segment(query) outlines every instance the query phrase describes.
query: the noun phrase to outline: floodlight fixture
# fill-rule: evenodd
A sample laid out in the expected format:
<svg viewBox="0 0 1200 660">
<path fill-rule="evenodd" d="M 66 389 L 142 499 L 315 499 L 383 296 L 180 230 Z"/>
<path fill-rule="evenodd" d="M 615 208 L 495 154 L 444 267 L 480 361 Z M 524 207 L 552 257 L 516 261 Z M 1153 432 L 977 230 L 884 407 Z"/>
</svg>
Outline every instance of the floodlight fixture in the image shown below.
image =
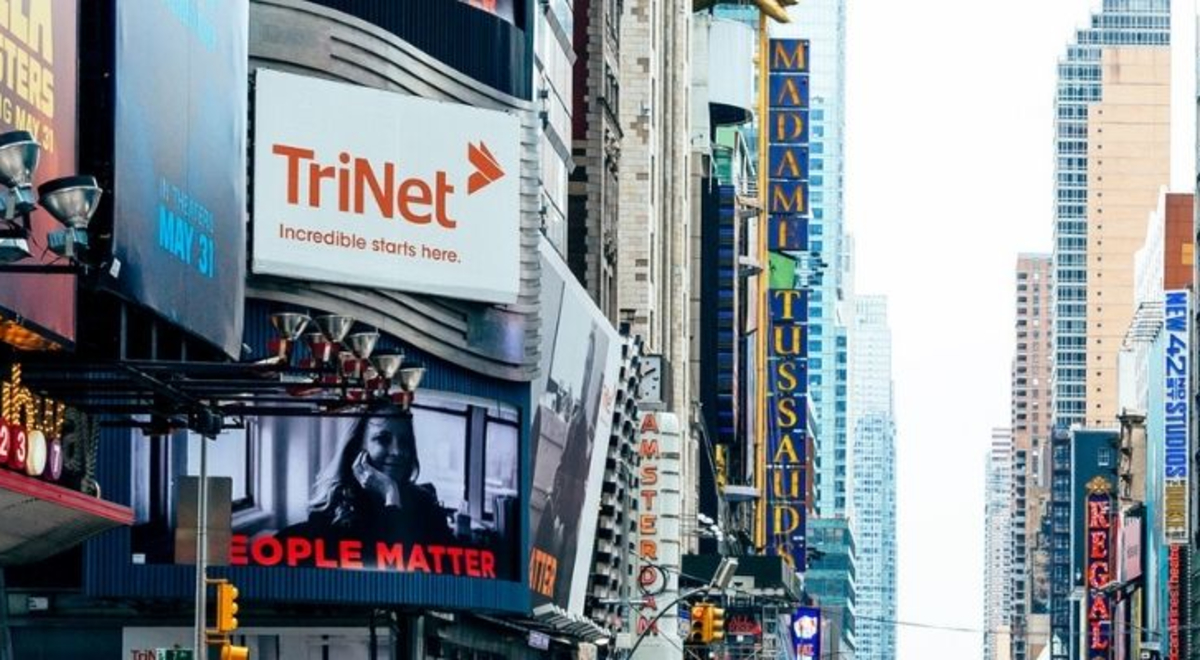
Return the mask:
<svg viewBox="0 0 1200 660">
<path fill-rule="evenodd" d="M 710 582 L 710 587 L 722 591 L 726 589 L 734 576 L 738 566 L 738 559 L 731 557 L 724 557 L 721 560 Z"/>
<path fill-rule="evenodd" d="M 402 392 L 409 394 L 414 393 L 421 381 L 426 369 L 419 367 L 402 368 L 399 372 L 399 385 Z"/>
<path fill-rule="evenodd" d="M 379 333 L 375 331 L 354 333 L 345 338 L 344 345 L 357 357 L 364 360 L 369 358 L 373 352 L 376 344 L 379 338 Z"/>
<path fill-rule="evenodd" d="M 33 256 L 29 249 L 28 241 L 24 238 L 12 236 L 0 238 L 0 265 L 7 264 L 23 260 Z"/>
<path fill-rule="evenodd" d="M 399 370 L 405 357 L 403 353 L 393 352 L 383 352 L 371 356 L 370 361 L 374 368 L 382 378 L 390 382 L 395 375 Z"/>
<path fill-rule="evenodd" d="M 26 214 L 32 212 L 36 207 L 33 191 L 32 180 L 38 164 L 40 153 L 40 146 L 28 131 L 18 130 L 0 134 L 0 183 L 9 189 L 9 196 L 5 203 L 5 214 L 7 218 L 12 218 L 14 214 Z"/>
<path fill-rule="evenodd" d="M 299 338 L 310 321 L 310 317 L 306 314 L 290 312 L 280 312 L 271 314 L 270 321 L 282 338 L 289 341 L 293 341 Z"/>
<path fill-rule="evenodd" d="M 346 337 L 354 323 L 354 319 L 349 316 L 332 314 L 319 316 L 314 319 L 315 324 L 321 333 L 329 343 L 340 344 Z"/>
<path fill-rule="evenodd" d="M 49 214 L 66 227 L 76 229 L 86 229 L 97 208 L 102 192 L 95 178 L 91 176 L 82 175 L 62 177 L 42 184 L 38 189 L 39 203 Z"/>
</svg>

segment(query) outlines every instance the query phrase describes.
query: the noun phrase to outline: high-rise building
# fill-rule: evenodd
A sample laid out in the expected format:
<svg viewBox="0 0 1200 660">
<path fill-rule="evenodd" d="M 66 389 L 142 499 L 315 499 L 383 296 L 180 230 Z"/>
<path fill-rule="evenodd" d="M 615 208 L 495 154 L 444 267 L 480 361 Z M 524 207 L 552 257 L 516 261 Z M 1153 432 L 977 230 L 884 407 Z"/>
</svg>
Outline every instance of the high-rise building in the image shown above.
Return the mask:
<svg viewBox="0 0 1200 660">
<path fill-rule="evenodd" d="M 689 171 L 689 113 L 691 4 L 676 0 L 624 0 L 620 19 L 619 124 L 622 134 L 619 168 L 619 200 L 616 294 L 618 321 L 629 324 L 631 334 L 643 337 L 647 354 L 661 356 L 663 409 L 679 415 L 682 429 L 693 430 L 693 400 L 688 372 L 692 348 L 691 325 L 691 203 Z M 692 483 L 699 468 L 698 444 L 694 438 L 684 438 L 682 462 L 684 483 Z M 683 520 L 696 521 L 699 500 L 694 488 L 684 491 Z"/>
<path fill-rule="evenodd" d="M 1145 214 L 1153 209 L 1159 187 L 1168 183 L 1170 0 L 1104 0 L 1101 10 L 1092 16 L 1090 26 L 1079 30 L 1059 64 L 1056 112 L 1055 220 L 1054 225 L 1055 316 L 1054 409 L 1056 426 L 1067 428 L 1074 424 L 1105 425 L 1115 416 L 1115 355 L 1132 310 L 1132 253 L 1141 245 Z"/>
<path fill-rule="evenodd" d="M 1011 660 L 1010 646 L 1012 609 L 1012 539 L 1013 517 L 1012 494 L 1012 458 L 1013 450 L 1011 429 L 998 428 L 992 430 L 992 437 L 986 463 L 984 611 L 984 660 Z"/>
<path fill-rule="evenodd" d="M 892 370 L 891 332 L 888 324 L 886 296 L 856 296 L 850 351 L 851 409 L 853 413 L 853 449 L 855 476 L 852 485 L 857 546 L 856 660 L 893 660 L 896 656 L 896 511 L 895 430 Z"/>
<path fill-rule="evenodd" d="M 1169 181 L 1170 83 L 1170 0 L 1105 0 L 1086 28 L 1079 29 L 1059 63 L 1056 99 L 1055 208 L 1053 258 L 1054 304 L 1052 395 L 1055 431 L 1052 439 L 1050 524 L 1051 528 L 1051 660 L 1068 660 L 1076 636 L 1072 621 L 1070 531 L 1074 491 L 1069 485 L 1074 471 L 1071 426 L 1116 426 L 1116 357 L 1133 311 L 1133 253 L 1143 244 L 1146 215 L 1155 209 L 1159 188 Z"/>
<path fill-rule="evenodd" d="M 1012 660 L 1036 659 L 1046 644 L 1049 631 L 1049 519 L 1046 515 L 1049 505 L 1049 451 L 1052 426 L 1050 387 L 1052 344 L 1050 334 L 1052 283 L 1051 255 L 1046 254 L 1020 254 L 1017 259 L 1015 301 L 1015 350 L 1012 368 L 1011 397 L 1011 425 L 1013 436 L 1013 591 Z"/>
<path fill-rule="evenodd" d="M 617 221 L 619 205 L 618 176 L 622 133 L 618 117 L 620 98 L 620 2 L 616 0 L 578 0 L 575 4 L 574 44 L 575 48 L 574 76 L 575 82 L 572 121 L 572 154 L 575 166 L 570 175 L 567 244 L 568 261 L 573 272 L 609 319 L 616 320 Z"/>
</svg>

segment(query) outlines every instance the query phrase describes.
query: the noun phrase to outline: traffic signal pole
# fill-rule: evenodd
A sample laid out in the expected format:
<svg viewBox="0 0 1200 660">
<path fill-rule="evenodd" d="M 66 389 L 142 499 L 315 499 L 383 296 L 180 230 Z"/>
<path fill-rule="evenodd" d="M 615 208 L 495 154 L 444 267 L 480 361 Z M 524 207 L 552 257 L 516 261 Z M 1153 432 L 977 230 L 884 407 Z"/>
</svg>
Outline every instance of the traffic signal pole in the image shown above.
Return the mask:
<svg viewBox="0 0 1200 660">
<path fill-rule="evenodd" d="M 208 436 L 200 435 L 199 471 L 197 505 L 197 528 L 195 618 L 194 647 L 197 660 L 207 657 L 206 628 L 207 588 L 207 524 L 208 520 L 207 457 Z"/>
</svg>

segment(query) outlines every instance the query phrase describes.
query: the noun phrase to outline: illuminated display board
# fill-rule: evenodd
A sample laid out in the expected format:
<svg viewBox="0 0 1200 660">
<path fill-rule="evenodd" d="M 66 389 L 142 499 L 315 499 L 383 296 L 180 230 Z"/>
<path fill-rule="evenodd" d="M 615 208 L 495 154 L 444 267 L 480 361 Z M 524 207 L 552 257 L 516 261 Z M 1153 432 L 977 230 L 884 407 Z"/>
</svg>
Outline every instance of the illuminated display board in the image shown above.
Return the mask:
<svg viewBox="0 0 1200 660">
<path fill-rule="evenodd" d="M 807 351 L 808 291 L 797 283 L 794 274 L 785 272 L 772 275 L 766 303 L 769 314 L 767 349 L 769 373 L 766 418 L 766 456 L 767 544 L 773 553 L 785 557 L 797 572 L 806 569 L 807 420 Z M 807 251 L 809 153 L 807 119 L 809 75 L 809 41 L 796 39 L 772 39 L 768 45 L 768 99 L 766 165 L 768 169 L 767 196 L 768 248 L 774 252 L 788 253 Z"/>
</svg>

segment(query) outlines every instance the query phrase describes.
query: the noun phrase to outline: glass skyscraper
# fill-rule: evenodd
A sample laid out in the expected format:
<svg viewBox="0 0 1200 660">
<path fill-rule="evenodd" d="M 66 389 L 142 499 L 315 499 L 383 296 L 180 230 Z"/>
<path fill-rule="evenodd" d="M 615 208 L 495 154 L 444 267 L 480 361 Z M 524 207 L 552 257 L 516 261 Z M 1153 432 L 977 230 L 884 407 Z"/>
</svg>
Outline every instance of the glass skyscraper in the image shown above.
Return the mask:
<svg viewBox="0 0 1200 660">
<path fill-rule="evenodd" d="M 853 422 L 854 479 L 852 485 L 857 549 L 856 660 L 896 660 L 896 504 L 895 437 L 891 337 L 887 314 L 887 299 L 883 296 L 854 296 L 854 323 L 851 335 L 851 407 Z"/>
</svg>

